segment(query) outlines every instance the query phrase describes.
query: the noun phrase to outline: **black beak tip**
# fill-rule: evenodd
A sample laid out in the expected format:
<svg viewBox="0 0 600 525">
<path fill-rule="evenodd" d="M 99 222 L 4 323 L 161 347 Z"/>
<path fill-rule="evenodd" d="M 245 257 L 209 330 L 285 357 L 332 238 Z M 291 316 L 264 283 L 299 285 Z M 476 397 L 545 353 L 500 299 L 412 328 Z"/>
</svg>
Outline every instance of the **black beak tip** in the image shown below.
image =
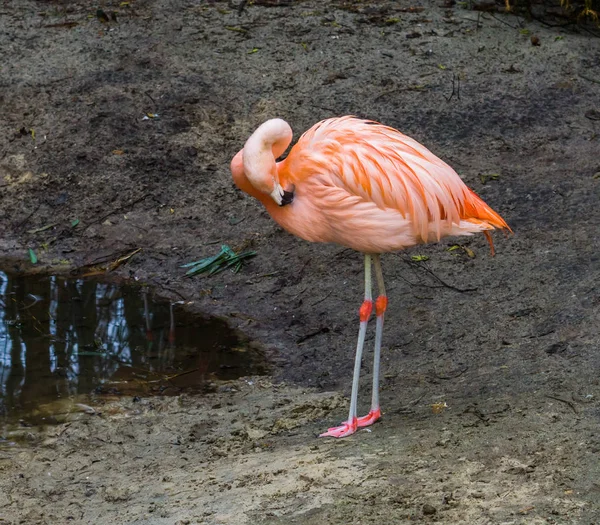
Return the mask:
<svg viewBox="0 0 600 525">
<path fill-rule="evenodd" d="M 280 206 L 284 206 L 292 203 L 294 198 L 294 192 L 292 191 L 288 191 L 284 190 L 281 203 Z"/>
</svg>

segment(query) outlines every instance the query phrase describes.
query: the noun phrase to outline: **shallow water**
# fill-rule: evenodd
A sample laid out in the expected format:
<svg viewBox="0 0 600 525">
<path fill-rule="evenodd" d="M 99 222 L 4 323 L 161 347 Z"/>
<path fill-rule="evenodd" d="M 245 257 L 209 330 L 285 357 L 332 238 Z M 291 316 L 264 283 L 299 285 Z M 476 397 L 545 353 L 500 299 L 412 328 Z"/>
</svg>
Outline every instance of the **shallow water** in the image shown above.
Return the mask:
<svg viewBox="0 0 600 525">
<path fill-rule="evenodd" d="M 214 387 L 214 379 L 232 379 L 247 375 L 258 375 L 266 373 L 266 366 L 261 355 L 221 320 L 201 317 L 187 312 L 181 305 L 155 300 L 144 287 L 83 279 L 69 279 L 57 276 L 44 277 L 15 275 L 0 272 L 0 438 L 9 427 L 56 422 L 68 401 L 86 400 L 86 396 L 107 394 L 136 396 L 177 394 L 183 391 L 201 392 Z"/>
</svg>

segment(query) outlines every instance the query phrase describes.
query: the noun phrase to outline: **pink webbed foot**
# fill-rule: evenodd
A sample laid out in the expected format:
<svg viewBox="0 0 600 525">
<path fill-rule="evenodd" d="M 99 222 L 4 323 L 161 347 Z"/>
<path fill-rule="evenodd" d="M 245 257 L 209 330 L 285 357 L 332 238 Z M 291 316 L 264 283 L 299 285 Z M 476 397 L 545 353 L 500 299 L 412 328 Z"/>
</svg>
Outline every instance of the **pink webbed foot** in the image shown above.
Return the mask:
<svg viewBox="0 0 600 525">
<path fill-rule="evenodd" d="M 329 428 L 327 432 L 322 433 L 319 437 L 334 437 L 339 438 L 348 436 L 355 433 L 358 427 L 357 424 L 357 418 L 352 419 L 354 420 L 348 422 L 344 422 L 341 426 Z"/>
<path fill-rule="evenodd" d="M 366 416 L 360 417 L 357 420 L 357 425 L 360 429 L 360 427 L 365 427 L 371 425 L 377 421 L 381 418 L 381 412 L 380 408 L 378 408 L 370 411 Z"/>
</svg>

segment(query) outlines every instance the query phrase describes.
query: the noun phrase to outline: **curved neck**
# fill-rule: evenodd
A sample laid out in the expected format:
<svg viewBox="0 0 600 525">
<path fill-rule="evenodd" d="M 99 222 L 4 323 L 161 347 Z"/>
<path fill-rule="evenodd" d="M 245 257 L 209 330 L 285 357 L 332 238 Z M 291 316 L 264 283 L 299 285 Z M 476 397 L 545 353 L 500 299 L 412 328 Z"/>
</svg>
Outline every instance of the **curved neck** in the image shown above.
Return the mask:
<svg viewBox="0 0 600 525">
<path fill-rule="evenodd" d="M 262 124 L 250 137 L 246 142 L 243 149 L 243 169 L 251 184 L 259 191 L 269 194 L 278 184 L 276 160 L 286 149 L 292 140 L 292 129 L 283 119 L 272 119 Z"/>
<path fill-rule="evenodd" d="M 260 152 L 269 151 L 273 156 L 275 160 L 283 154 L 291 142 L 293 134 L 290 125 L 282 119 L 271 119 L 259 126 L 246 142 L 244 148 L 245 156 Z"/>
</svg>

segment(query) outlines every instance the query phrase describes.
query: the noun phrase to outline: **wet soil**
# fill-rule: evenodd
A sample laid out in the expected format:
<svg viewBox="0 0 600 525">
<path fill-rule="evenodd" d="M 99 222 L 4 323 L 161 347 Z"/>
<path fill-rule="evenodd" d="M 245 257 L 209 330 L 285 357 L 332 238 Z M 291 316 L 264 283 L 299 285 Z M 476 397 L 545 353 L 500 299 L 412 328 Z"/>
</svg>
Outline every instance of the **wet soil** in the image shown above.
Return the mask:
<svg viewBox="0 0 600 525">
<path fill-rule="evenodd" d="M 205 397 L 104 398 L 72 421 L 24 436 L 30 443 L 0 450 L 0 520 L 7 523 L 310 524 L 439 522 L 483 524 L 600 523 L 600 425 L 599 174 L 600 44 L 592 29 L 565 27 L 426 1 L 411 6 L 390 2 L 248 2 L 242 12 L 226 2 L 156 0 L 102 3 L 108 22 L 98 20 L 95 3 L 3 0 L 0 5 L 0 255 L 11 258 L 10 269 L 65 271 L 109 267 L 117 276 L 134 278 L 173 300 L 193 301 L 196 311 L 220 316 L 263 346 L 275 369 L 272 378 L 251 377 L 225 382 Z M 280 230 L 257 204 L 234 188 L 228 170 L 229 160 L 259 123 L 276 115 L 289 121 L 297 134 L 322 118 L 350 113 L 382 121 L 416 138 L 457 169 L 466 182 L 506 218 L 516 234 L 495 237 L 497 256 L 491 259 L 484 237 L 452 239 L 383 258 L 390 302 L 384 339 L 382 422 L 343 441 L 317 439 L 315 434 L 345 418 L 361 292 L 362 257 L 340 247 L 308 244 Z M 218 253 L 219 243 L 259 252 L 238 274 L 225 272 L 209 278 L 185 278 L 179 265 Z M 361 410 L 368 409 L 370 371 L 367 353 L 360 397 Z M 40 259 L 35 266 L 27 261 L 30 247 Z M 141 247 L 141 253 L 110 265 Z M 416 264 L 411 255 L 430 257 Z"/>
</svg>

